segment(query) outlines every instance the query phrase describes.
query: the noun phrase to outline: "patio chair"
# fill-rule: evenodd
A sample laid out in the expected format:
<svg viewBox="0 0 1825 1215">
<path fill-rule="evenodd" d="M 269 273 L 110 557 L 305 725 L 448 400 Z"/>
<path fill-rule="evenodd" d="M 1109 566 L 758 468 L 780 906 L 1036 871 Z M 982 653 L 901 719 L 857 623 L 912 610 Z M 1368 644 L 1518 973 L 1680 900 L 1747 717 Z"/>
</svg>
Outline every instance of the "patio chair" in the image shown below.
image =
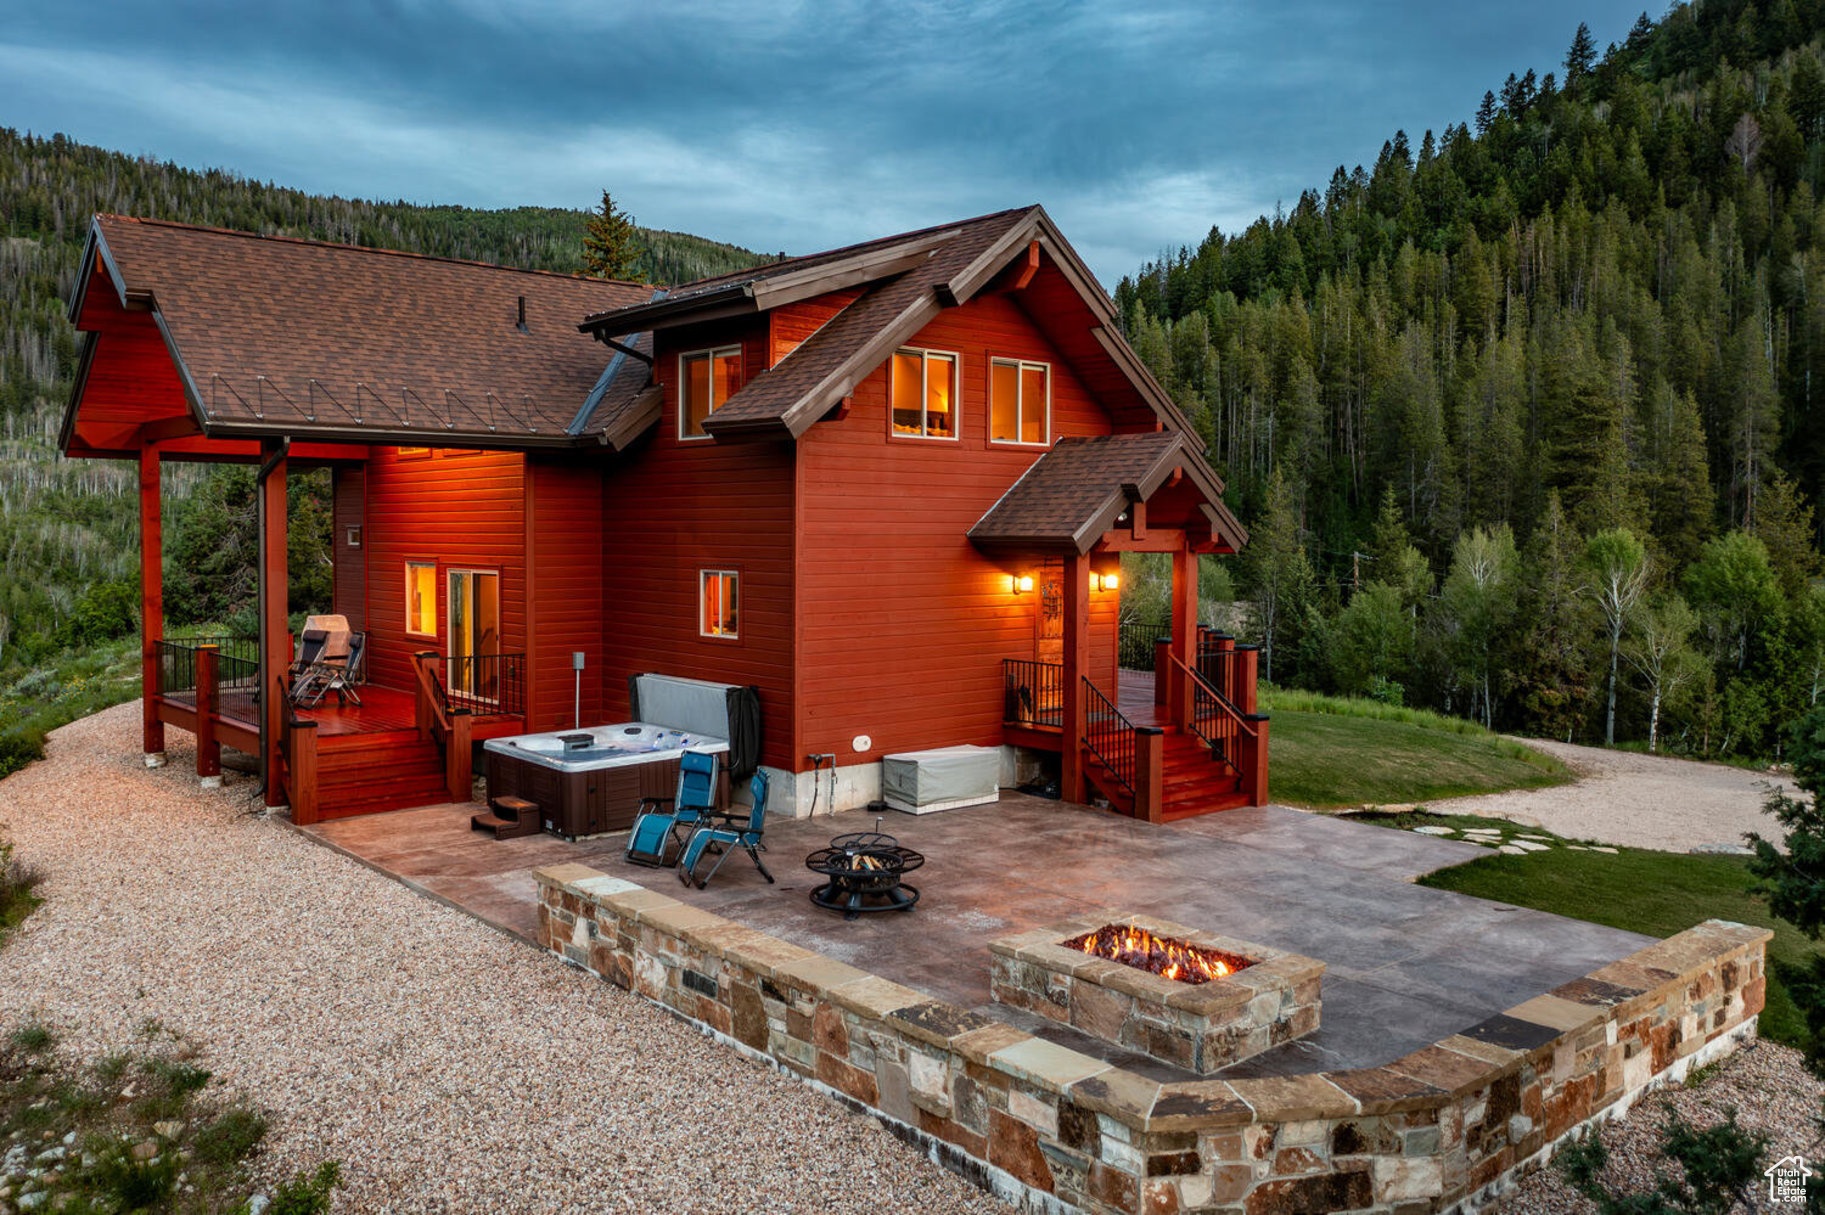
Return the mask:
<svg viewBox="0 0 1825 1215">
<path fill-rule="evenodd" d="M 745 850 L 768 883 L 776 881 L 761 860 L 760 852 L 766 850 L 762 840 L 769 787 L 768 778 L 764 772 L 756 770 L 750 785 L 752 806 L 744 822 L 733 816 L 725 816 L 722 825 L 701 826 L 691 835 L 679 864 L 679 875 L 682 882 L 703 889 L 728 857 L 738 848 Z M 720 845 L 721 851 L 715 863 L 702 878 L 695 877 L 695 869 L 705 853 L 712 845 Z"/>
<path fill-rule="evenodd" d="M 683 843 L 682 836 L 691 834 L 700 827 L 713 810 L 719 763 L 718 756 L 708 752 L 685 750 L 681 755 L 677 791 L 672 798 L 643 798 L 628 841 L 626 856 L 632 863 L 661 868 L 676 864 L 675 852 Z"/>
<path fill-rule="evenodd" d="M 341 706 L 350 703 L 360 706 L 362 702 L 354 688 L 365 680 L 366 632 L 353 632 L 348 635 L 347 654 L 339 658 L 324 657 L 312 664 L 294 687 L 293 702 L 314 708 L 330 691 L 335 693 Z"/>
<path fill-rule="evenodd" d="M 289 671 L 292 680 L 289 696 L 293 704 L 303 706 L 315 705 L 323 696 L 322 684 L 329 674 L 323 665 L 332 660 L 342 661 L 348 653 L 349 633 L 346 617 L 339 615 L 314 615 L 307 617 L 299 634 L 295 655 Z"/>
</svg>

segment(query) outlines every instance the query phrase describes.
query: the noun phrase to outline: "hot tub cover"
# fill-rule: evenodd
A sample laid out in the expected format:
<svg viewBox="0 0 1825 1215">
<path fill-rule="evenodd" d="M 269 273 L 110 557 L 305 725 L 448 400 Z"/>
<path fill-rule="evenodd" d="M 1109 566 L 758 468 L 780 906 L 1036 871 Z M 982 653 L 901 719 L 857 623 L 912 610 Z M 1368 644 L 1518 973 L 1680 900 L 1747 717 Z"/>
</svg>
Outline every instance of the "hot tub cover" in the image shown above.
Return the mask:
<svg viewBox="0 0 1825 1215">
<path fill-rule="evenodd" d="M 746 779 L 760 763 L 761 735 L 761 712 L 758 688 L 654 673 L 640 673 L 629 678 L 631 716 L 637 720 L 698 734 L 705 734 L 729 740 L 728 764 L 732 780 Z"/>
</svg>

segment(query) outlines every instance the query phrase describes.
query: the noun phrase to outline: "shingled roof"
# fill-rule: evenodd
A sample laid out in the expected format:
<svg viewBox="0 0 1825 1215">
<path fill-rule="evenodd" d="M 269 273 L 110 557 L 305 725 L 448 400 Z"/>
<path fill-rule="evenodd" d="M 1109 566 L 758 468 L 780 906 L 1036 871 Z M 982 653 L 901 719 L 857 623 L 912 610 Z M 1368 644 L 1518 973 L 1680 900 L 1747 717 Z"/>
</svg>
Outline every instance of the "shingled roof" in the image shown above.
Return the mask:
<svg viewBox="0 0 1825 1215">
<path fill-rule="evenodd" d="M 1232 549 L 1246 543 L 1246 531 L 1221 502 L 1221 488 L 1200 454 L 1192 450 L 1178 431 L 1058 439 L 969 531 L 969 539 L 983 549 L 1070 551 L 1087 554 L 1132 502 L 1149 500 L 1175 471 L 1183 471 L 1199 487 L 1201 511 Z"/>
<path fill-rule="evenodd" d="M 152 311 L 181 374 L 198 427 L 213 436 L 281 434 L 358 442 L 456 441 L 477 446 L 571 445 L 625 426 L 628 412 L 647 390 L 645 362 L 605 375 L 604 363 L 627 362 L 577 330 L 576 317 L 651 299 L 648 286 L 344 245 L 102 215 L 94 221 L 81 289 L 71 308 L 79 327 L 92 269 L 101 267 L 126 308 Z"/>
</svg>

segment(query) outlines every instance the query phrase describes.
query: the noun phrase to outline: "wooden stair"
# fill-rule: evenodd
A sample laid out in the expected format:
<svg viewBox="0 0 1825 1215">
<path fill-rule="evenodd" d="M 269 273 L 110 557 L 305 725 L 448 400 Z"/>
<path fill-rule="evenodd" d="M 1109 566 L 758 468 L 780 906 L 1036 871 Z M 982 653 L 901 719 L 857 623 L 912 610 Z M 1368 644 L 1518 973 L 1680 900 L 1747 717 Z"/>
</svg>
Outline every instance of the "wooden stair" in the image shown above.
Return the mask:
<svg viewBox="0 0 1825 1215">
<path fill-rule="evenodd" d="M 1162 789 L 1165 821 L 1172 821 L 1247 805 L 1247 799 L 1238 776 L 1213 756 L 1202 740 L 1191 734 L 1169 729 L 1164 736 Z"/>
<path fill-rule="evenodd" d="M 338 737 L 320 741 L 318 756 L 319 819 L 331 819 L 397 809 L 450 803 L 442 748 L 434 741 L 422 741 L 416 730 L 396 730 Z"/>
<path fill-rule="evenodd" d="M 503 795 L 492 798 L 489 803 L 490 809 L 473 815 L 471 819 L 471 829 L 491 832 L 497 840 L 515 838 L 536 834 L 541 828 L 539 808 L 536 803 L 514 796 Z"/>
<path fill-rule="evenodd" d="M 1162 793 L 1164 821 L 1174 821 L 1244 806 L 1249 803 L 1238 776 L 1213 757 L 1201 739 L 1173 728 L 1165 729 L 1162 750 Z M 1095 755 L 1085 749 L 1083 769 L 1088 780 L 1119 814 L 1134 816 L 1136 798 Z"/>
</svg>

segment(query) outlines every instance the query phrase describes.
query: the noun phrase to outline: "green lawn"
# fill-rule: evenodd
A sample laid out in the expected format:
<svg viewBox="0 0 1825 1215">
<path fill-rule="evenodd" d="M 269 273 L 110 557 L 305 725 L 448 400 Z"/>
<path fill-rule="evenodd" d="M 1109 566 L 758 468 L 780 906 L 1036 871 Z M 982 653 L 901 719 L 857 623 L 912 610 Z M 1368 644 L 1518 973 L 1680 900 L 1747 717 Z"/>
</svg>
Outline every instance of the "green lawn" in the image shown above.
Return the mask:
<svg viewBox="0 0 1825 1215">
<path fill-rule="evenodd" d="M 1353 807 L 1368 804 L 1407 804 L 1445 797 L 1556 784 L 1569 780 L 1571 775 L 1557 760 L 1468 723 L 1424 713 L 1395 710 L 1384 716 L 1355 711 L 1364 703 L 1302 696 L 1292 701 L 1298 709 L 1279 702 L 1272 707 L 1269 746 L 1270 797 L 1275 802 L 1315 808 Z"/>
<path fill-rule="evenodd" d="M 1494 854 L 1421 878 L 1422 884 L 1664 938 L 1711 918 L 1765 926 L 1775 931 L 1767 953 L 1770 964 L 1766 1007 L 1760 1024 L 1763 1036 L 1804 1049 L 1808 1036 L 1803 1018 L 1774 971 L 1777 963 L 1803 964 L 1820 947 L 1771 914 L 1764 898 L 1753 892 L 1745 858 L 1679 854 L 1622 848 L 1615 855 L 1555 848 L 1522 856 Z M 1353 820 L 1400 828 L 1423 824 L 1502 826 L 1507 831 L 1546 835 L 1541 830 L 1504 822 L 1420 814 L 1353 816 Z"/>
</svg>

